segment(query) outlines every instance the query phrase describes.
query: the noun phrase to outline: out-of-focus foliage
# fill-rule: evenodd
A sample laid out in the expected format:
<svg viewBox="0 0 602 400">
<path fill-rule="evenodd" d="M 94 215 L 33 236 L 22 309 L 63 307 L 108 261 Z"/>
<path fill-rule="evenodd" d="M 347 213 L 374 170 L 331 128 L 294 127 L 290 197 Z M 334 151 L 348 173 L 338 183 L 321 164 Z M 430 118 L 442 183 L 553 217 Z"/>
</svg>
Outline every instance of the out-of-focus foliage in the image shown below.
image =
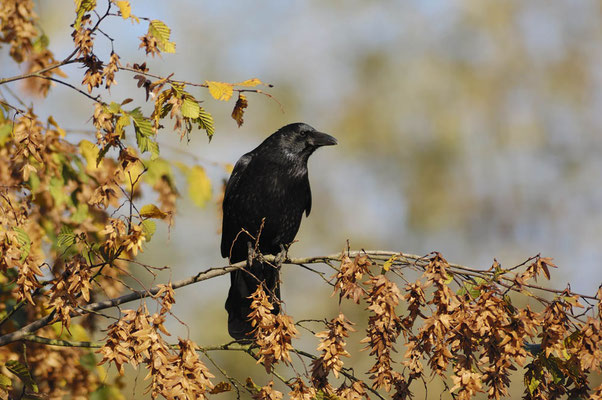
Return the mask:
<svg viewBox="0 0 602 400">
<path fill-rule="evenodd" d="M 156 231 L 156 220 L 172 223 L 176 208 L 176 170 L 184 173 L 190 197 L 196 205 L 203 206 L 212 198 L 212 185 L 202 166 L 178 163 L 177 169 L 171 161 L 160 158 L 157 137 L 166 118 L 175 121 L 172 129 L 187 137 L 196 125 L 211 138 L 215 130 L 212 116 L 190 92 L 188 86 L 209 88 L 209 95 L 226 101 L 237 90 L 243 100 L 242 90 L 262 84 L 257 78 L 235 84 L 211 82 L 196 85 L 150 74 L 146 65 L 123 66 L 121 57 L 113 51 L 105 61 L 95 53 L 95 40 L 115 41 L 101 30 L 104 20 L 117 17 L 140 23 L 128 1 L 107 1 L 102 11 L 96 1 L 76 1 L 72 53 L 59 62 L 47 47 L 50 40 L 39 29 L 33 1 L 3 0 L 0 4 L 1 42 L 10 47 L 10 55 L 16 63 L 27 63 L 27 73 L 1 79 L 0 86 L 28 78 L 28 92 L 44 97 L 48 96 L 53 82 L 67 86 L 91 103 L 91 122 L 95 129 L 95 143 L 66 132 L 52 115 L 43 121 L 12 92 L 12 101 L 4 96 L 0 101 L 0 274 L 2 283 L 0 325 L 2 333 L 21 332 L 32 322 L 44 320 L 34 331 L 46 339 L 90 340 L 99 323 L 96 315 L 87 313 L 76 323 L 71 319 L 82 314 L 81 307 L 103 298 L 114 298 L 126 292 L 125 278 L 131 275 L 131 263 Z M 162 305 L 161 312 L 151 315 L 144 305 L 136 311 L 124 311 L 123 317 L 109 327 L 101 364 L 112 360 L 123 373 L 122 364 L 148 364 L 151 396 L 198 398 L 213 387 L 209 379 L 213 377 L 198 358 L 194 342 L 182 339 L 176 351 L 164 341 L 163 335 L 170 335 L 162 324 L 174 301 L 173 291 L 168 284 L 154 296 Z M 6 399 L 11 388 L 54 398 L 65 396 L 113 398 L 120 384 L 106 380 L 106 370 L 96 366 L 94 353 L 88 349 L 67 348 L 58 349 L 35 343 L 26 346 L 5 337 L 1 348 L 2 374 L 0 397 Z M 134 80 L 155 106 L 149 118 L 127 98 L 119 102 L 103 100 L 96 91 L 103 83 L 107 90 L 117 83 L 116 74 L 121 71 L 132 72 Z M 175 52 L 175 44 L 170 41 L 170 28 L 161 21 L 141 18 L 148 23 L 148 32 L 141 40 L 141 46 L 150 55 Z M 68 81 L 59 67 L 76 63 L 84 68 L 82 90 Z M 135 202 L 144 191 L 152 193 L 158 203 L 140 206 Z M 245 104 L 237 103 L 233 116 L 240 125 Z M 131 334 L 138 339 L 128 347 L 122 341 Z M 215 84 L 227 89 L 228 93 L 215 96 Z M 144 266 L 151 273 L 154 266 Z"/>
</svg>

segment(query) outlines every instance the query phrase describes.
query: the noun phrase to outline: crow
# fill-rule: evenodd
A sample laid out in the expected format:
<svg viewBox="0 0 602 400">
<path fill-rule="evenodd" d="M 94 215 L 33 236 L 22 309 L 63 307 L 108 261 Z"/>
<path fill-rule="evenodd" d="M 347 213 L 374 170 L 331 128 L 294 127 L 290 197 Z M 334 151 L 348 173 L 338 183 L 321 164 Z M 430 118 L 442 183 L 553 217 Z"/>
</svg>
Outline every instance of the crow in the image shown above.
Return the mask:
<svg viewBox="0 0 602 400">
<path fill-rule="evenodd" d="M 230 264 L 247 260 L 246 268 L 230 272 L 231 284 L 225 306 L 228 313 L 228 332 L 235 340 L 248 339 L 253 328 L 248 320 L 251 302 L 249 297 L 262 282 L 274 308 L 272 312 L 278 315 L 280 308 L 279 268 L 255 258 L 255 250 L 264 255 L 276 255 L 281 261 L 286 250 L 297 234 L 303 214 L 309 215 L 312 203 L 307 164 L 309 157 L 318 147 L 337 144 L 337 140 L 331 136 L 317 131 L 309 125 L 302 123 L 292 123 L 281 128 L 266 139 L 256 148 L 242 156 L 236 164 L 226 186 L 223 203 L 223 218 L 221 248 L 222 257 L 228 257 Z"/>
</svg>

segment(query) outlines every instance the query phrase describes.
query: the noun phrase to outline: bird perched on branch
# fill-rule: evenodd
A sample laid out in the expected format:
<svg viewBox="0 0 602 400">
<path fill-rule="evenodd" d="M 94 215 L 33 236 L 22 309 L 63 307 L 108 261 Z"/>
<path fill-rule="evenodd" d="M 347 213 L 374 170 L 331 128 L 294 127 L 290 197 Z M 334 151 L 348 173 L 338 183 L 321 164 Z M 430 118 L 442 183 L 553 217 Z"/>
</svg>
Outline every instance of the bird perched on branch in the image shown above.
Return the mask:
<svg viewBox="0 0 602 400">
<path fill-rule="evenodd" d="M 253 328 L 248 320 L 251 302 L 249 296 L 262 284 L 272 303 L 274 315 L 280 312 L 279 266 L 265 262 L 255 256 L 256 250 L 261 254 L 277 255 L 277 259 L 283 260 L 288 245 L 294 240 L 304 212 L 309 215 L 312 203 L 307 164 L 309 157 L 318 147 L 338 144 L 336 139 L 303 123 L 293 123 L 283 127 L 263 141 L 259 146 L 239 159 L 226 186 L 223 204 L 223 219 L 221 249 L 222 256 L 229 258 L 230 264 L 247 260 L 246 268 L 231 272 L 231 285 L 225 307 L 228 312 L 228 332 L 234 339 L 248 339 Z"/>
</svg>

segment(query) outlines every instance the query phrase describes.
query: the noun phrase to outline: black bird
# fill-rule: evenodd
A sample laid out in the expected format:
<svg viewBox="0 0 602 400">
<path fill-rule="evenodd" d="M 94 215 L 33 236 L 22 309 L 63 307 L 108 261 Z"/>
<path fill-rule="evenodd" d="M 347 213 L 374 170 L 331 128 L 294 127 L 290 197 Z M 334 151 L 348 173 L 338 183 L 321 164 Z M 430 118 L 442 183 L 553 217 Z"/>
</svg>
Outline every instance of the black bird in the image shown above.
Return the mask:
<svg viewBox="0 0 602 400">
<path fill-rule="evenodd" d="M 246 268 L 231 272 L 231 285 L 225 307 L 228 312 L 228 332 L 234 339 L 249 339 L 248 335 L 252 330 L 248 317 L 251 301 L 249 297 L 263 281 L 274 307 L 273 314 L 279 314 L 280 306 L 279 269 L 254 258 L 255 238 L 259 237 L 258 250 L 261 254 L 284 256 L 285 249 L 296 237 L 304 211 L 308 216 L 311 209 L 311 193 L 309 184 L 307 163 L 310 156 L 318 147 L 337 144 L 336 139 L 303 123 L 293 123 L 283 127 L 263 141 L 259 146 L 239 159 L 226 186 L 223 204 L 223 217 L 221 254 L 232 263 L 248 260 Z"/>
</svg>

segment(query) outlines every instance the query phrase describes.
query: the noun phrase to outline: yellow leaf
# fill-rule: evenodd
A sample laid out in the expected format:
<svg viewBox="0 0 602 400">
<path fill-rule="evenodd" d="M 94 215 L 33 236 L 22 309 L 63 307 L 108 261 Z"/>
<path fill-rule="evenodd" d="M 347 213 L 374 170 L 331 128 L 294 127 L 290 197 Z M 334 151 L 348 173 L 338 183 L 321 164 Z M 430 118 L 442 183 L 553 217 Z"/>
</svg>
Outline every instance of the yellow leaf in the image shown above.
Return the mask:
<svg viewBox="0 0 602 400">
<path fill-rule="evenodd" d="M 92 171 L 96 170 L 104 163 L 101 161 L 98 167 L 96 161 L 99 154 L 99 150 L 97 146 L 91 142 L 87 140 L 82 140 L 79 144 L 79 150 L 81 155 L 85 158 L 86 162 L 86 171 Z"/>
<path fill-rule="evenodd" d="M 189 169 L 188 175 L 189 195 L 194 204 L 202 208 L 212 197 L 212 191 L 211 182 L 202 166 L 194 166 Z"/>
<path fill-rule="evenodd" d="M 66 133 L 64 129 L 60 128 L 57 123 L 53 117 L 54 116 L 49 116 L 48 121 L 49 124 L 55 127 L 57 131 L 61 137 L 65 137 Z"/>
<path fill-rule="evenodd" d="M 262 84 L 264 83 L 257 78 L 251 78 L 253 79 L 249 79 L 242 82 L 237 83 L 234 85 L 239 86 L 254 87 L 258 85 Z"/>
<path fill-rule="evenodd" d="M 121 15 L 124 19 L 128 19 L 130 17 L 131 13 L 131 6 L 129 2 L 130 1 L 116 1 L 116 5 L 117 5 L 121 13 Z"/>
<path fill-rule="evenodd" d="M 152 204 L 147 204 L 140 209 L 140 215 L 145 218 L 155 218 L 162 219 L 167 218 L 168 214 L 160 210 L 156 205 Z"/>
<path fill-rule="evenodd" d="M 208 86 L 210 94 L 217 100 L 226 101 L 230 99 L 233 94 L 233 85 L 229 83 L 210 81 L 205 81 Z"/>
<path fill-rule="evenodd" d="M 128 164 L 124 171 L 125 173 L 125 183 L 128 191 L 132 191 L 132 185 L 140 185 L 140 179 L 141 175 L 145 173 L 145 169 L 143 163 L 139 161 L 133 162 Z"/>
<path fill-rule="evenodd" d="M 384 271 L 389 271 L 393 264 L 399 257 L 400 256 L 396 254 L 392 256 L 384 263 L 383 268 Z"/>
</svg>

